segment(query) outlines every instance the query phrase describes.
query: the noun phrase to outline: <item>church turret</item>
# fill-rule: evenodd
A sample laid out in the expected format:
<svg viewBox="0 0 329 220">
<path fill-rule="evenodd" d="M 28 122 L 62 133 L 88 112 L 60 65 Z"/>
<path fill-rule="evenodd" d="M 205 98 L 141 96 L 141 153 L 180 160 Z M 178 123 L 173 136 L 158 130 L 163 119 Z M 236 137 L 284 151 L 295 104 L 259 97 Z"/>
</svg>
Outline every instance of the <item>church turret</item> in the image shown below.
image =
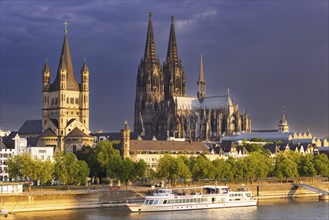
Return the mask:
<svg viewBox="0 0 329 220">
<path fill-rule="evenodd" d="M 85 59 L 83 65 L 80 72 L 81 76 L 80 95 L 80 104 L 81 102 L 80 111 L 80 121 L 84 124 L 87 129 L 89 129 L 89 69 L 87 65 L 86 58 Z"/>
<path fill-rule="evenodd" d="M 130 129 L 127 121 L 125 121 L 125 123 L 124 127 L 121 131 L 122 139 L 122 150 L 123 152 L 122 151 L 123 157 L 124 159 L 129 158 L 130 158 Z"/>
<path fill-rule="evenodd" d="M 206 95 L 206 83 L 204 77 L 203 61 L 202 56 L 202 52 L 201 54 L 200 61 L 200 65 L 199 80 L 197 82 L 197 95 L 198 99 L 202 102 L 204 98 Z"/>
<path fill-rule="evenodd" d="M 183 67 L 181 61 L 179 60 L 175 33 L 174 22 L 174 18 L 172 15 L 171 20 L 171 25 L 169 39 L 167 55 L 166 60 L 164 63 L 163 72 L 164 72 L 165 88 L 165 94 L 166 100 L 171 101 L 172 96 L 185 96 L 186 94 L 185 76 Z"/>
<path fill-rule="evenodd" d="M 62 62 L 60 63 L 59 72 L 60 89 L 62 90 L 66 89 L 66 83 L 67 73 L 67 69 L 66 65 L 64 61 L 64 56 L 62 56 Z"/>
<path fill-rule="evenodd" d="M 42 72 L 43 78 L 43 91 L 49 91 L 50 89 L 50 79 L 51 73 L 50 68 L 48 64 L 48 61 L 47 58 Z"/>
<path fill-rule="evenodd" d="M 281 115 L 281 120 L 279 122 L 278 127 L 278 131 L 281 132 L 289 132 L 289 129 L 288 122 L 287 122 L 284 110 L 283 108 L 282 117 Z"/>
<path fill-rule="evenodd" d="M 47 58 L 42 72 L 43 77 L 43 81 L 42 98 L 42 127 L 47 121 L 48 113 L 47 109 L 49 109 L 49 95 L 51 83 L 50 85 L 50 79 L 51 73 L 50 68 L 48 64 L 48 62 Z"/>
</svg>

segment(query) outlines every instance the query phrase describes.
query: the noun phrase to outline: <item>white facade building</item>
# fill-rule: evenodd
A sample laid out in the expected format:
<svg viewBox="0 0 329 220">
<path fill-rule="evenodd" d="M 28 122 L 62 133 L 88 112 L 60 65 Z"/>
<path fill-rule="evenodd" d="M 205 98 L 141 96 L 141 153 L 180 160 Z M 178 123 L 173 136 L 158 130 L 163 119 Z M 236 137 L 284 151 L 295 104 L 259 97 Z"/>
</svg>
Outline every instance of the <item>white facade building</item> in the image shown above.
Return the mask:
<svg viewBox="0 0 329 220">
<path fill-rule="evenodd" d="M 21 138 L 17 133 L 16 135 L 13 139 L 15 142 L 15 149 L 12 149 L 0 148 L 0 181 L 12 181 L 15 179 L 10 179 L 9 176 L 7 162 L 8 158 L 15 155 L 20 155 L 24 153 L 27 153 L 31 155 L 31 157 L 35 158 L 40 159 L 44 161 L 48 160 L 53 161 L 54 147 L 47 146 L 41 147 L 28 146 L 28 143 L 26 138 Z"/>
<path fill-rule="evenodd" d="M 53 147 L 27 147 L 26 150 L 26 152 L 30 154 L 33 157 L 37 159 L 42 159 L 40 160 L 44 161 L 48 160 L 53 161 L 53 151 L 54 151 Z"/>
<path fill-rule="evenodd" d="M 27 140 L 26 138 L 22 138 L 17 134 L 13 139 L 15 142 L 15 155 L 20 155 L 24 153 L 29 153 L 32 157 L 43 160 L 44 161 L 48 160 L 53 161 L 54 147 L 48 146 L 28 146 Z"/>
<path fill-rule="evenodd" d="M 14 179 L 10 179 L 9 176 L 7 163 L 7 159 L 16 154 L 14 149 L 7 149 L 1 148 L 0 151 L 0 181 L 11 181 Z"/>
</svg>

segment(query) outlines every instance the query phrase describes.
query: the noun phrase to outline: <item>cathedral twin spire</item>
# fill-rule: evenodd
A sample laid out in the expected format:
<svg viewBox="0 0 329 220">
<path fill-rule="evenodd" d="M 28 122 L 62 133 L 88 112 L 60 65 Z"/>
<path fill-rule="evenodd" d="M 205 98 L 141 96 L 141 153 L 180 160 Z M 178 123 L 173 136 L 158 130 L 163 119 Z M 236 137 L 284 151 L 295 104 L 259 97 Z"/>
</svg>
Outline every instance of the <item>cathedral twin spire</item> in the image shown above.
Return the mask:
<svg viewBox="0 0 329 220">
<path fill-rule="evenodd" d="M 154 40 L 153 28 L 152 21 L 152 14 L 150 11 L 149 16 L 149 20 L 147 34 L 145 50 L 144 59 L 145 63 L 147 61 L 151 61 L 152 63 L 156 63 L 156 50 Z"/>
<path fill-rule="evenodd" d="M 167 55 L 167 60 L 169 60 L 175 64 L 177 65 L 178 63 L 178 55 L 176 41 L 175 31 L 174 24 L 174 18 L 175 17 L 171 16 L 171 25 L 169 39 Z"/>
</svg>

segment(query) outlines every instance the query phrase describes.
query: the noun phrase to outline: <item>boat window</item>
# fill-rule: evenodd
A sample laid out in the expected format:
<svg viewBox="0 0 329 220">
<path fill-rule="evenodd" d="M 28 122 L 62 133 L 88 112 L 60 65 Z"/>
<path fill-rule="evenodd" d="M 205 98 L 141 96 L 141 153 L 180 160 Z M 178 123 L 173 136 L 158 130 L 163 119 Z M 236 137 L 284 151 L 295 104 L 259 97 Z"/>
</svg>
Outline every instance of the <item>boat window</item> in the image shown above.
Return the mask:
<svg viewBox="0 0 329 220">
<path fill-rule="evenodd" d="M 149 203 L 149 205 L 152 205 L 154 201 L 155 200 L 150 200 Z"/>
<path fill-rule="evenodd" d="M 196 203 L 197 201 L 196 197 L 195 199 L 194 197 L 193 202 Z"/>
<path fill-rule="evenodd" d="M 146 200 L 144 204 L 146 204 L 147 205 L 149 201 L 150 200 Z"/>
<path fill-rule="evenodd" d="M 158 200 L 154 200 L 154 201 L 153 205 L 157 205 L 159 201 Z"/>
<path fill-rule="evenodd" d="M 158 204 L 163 204 L 163 200 L 159 200 Z"/>
<path fill-rule="evenodd" d="M 175 198 L 174 203 L 178 203 L 178 199 L 176 199 Z"/>
<path fill-rule="evenodd" d="M 167 200 L 165 200 L 164 199 L 163 204 L 167 204 Z"/>
<path fill-rule="evenodd" d="M 251 197 L 251 193 L 246 193 L 244 194 L 248 197 Z"/>
</svg>

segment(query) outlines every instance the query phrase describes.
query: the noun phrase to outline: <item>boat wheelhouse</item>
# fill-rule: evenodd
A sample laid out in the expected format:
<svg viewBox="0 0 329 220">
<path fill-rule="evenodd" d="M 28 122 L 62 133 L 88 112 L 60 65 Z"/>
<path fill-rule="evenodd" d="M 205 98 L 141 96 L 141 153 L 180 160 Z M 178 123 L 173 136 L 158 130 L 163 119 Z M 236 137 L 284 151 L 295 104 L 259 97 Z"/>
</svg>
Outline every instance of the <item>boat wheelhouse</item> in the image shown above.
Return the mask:
<svg viewBox="0 0 329 220">
<path fill-rule="evenodd" d="M 158 190 L 150 196 L 146 196 L 144 202 L 140 204 L 127 204 L 128 208 L 133 212 L 158 211 L 188 210 L 197 209 L 206 209 L 219 208 L 230 207 L 253 206 L 257 206 L 257 201 L 252 196 L 252 191 L 241 191 L 233 192 L 229 191 L 228 186 L 204 186 L 202 187 L 190 187 L 186 188 L 166 189 L 160 189 Z"/>
</svg>

